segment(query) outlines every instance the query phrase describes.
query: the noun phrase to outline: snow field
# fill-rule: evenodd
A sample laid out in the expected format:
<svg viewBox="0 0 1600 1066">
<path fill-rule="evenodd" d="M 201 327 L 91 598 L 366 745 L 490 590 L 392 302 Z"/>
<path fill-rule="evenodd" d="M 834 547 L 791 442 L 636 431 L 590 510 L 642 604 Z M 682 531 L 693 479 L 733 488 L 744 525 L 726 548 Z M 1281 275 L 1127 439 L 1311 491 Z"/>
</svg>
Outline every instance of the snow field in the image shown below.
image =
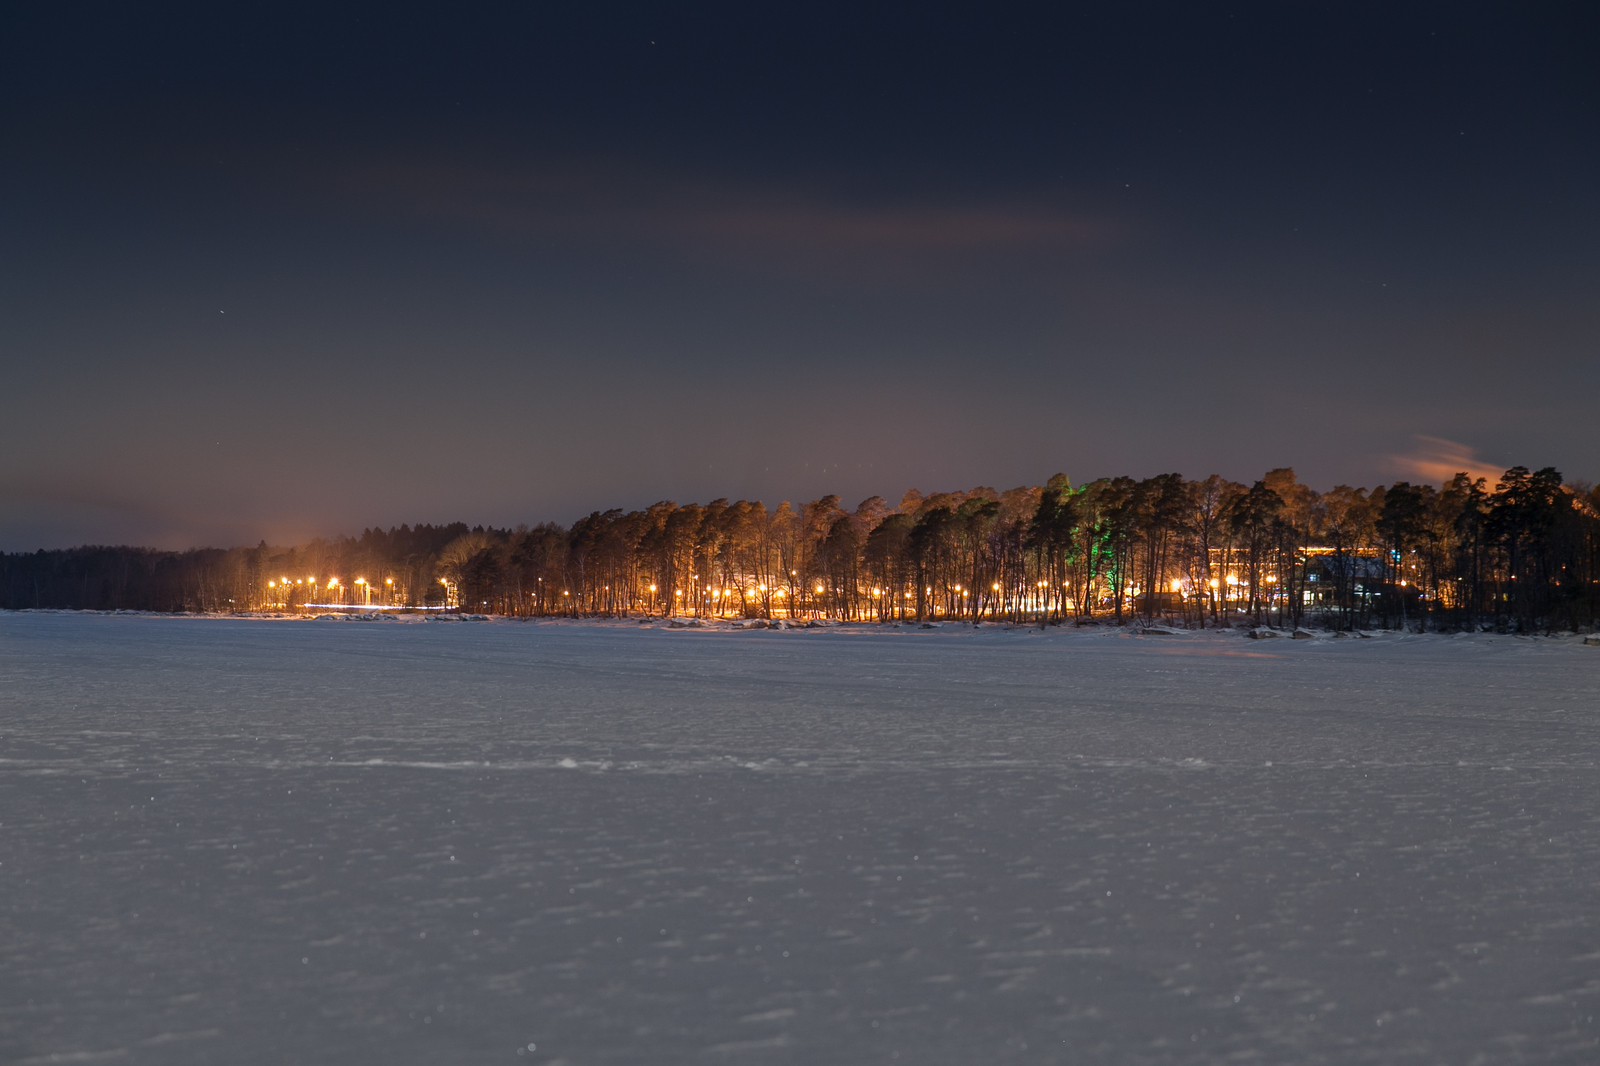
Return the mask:
<svg viewBox="0 0 1600 1066">
<path fill-rule="evenodd" d="M 243 1063 L 799 1063 L 1595 1061 L 1600 990 L 1600 650 L 1574 640 L 1485 636 L 1249 641 L 1240 633 L 840 628 L 776 632 L 586 624 L 315 625 L 259 620 L 0 614 L 0 1059 L 10 1062 Z"/>
</svg>

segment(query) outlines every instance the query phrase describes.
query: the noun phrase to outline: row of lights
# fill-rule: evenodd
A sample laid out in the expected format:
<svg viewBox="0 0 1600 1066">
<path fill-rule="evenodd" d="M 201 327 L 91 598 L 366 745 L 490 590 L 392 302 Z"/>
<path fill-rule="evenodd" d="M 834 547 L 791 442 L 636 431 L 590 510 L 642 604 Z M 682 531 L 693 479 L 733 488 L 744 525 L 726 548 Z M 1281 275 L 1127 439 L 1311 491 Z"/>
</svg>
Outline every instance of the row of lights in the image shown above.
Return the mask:
<svg viewBox="0 0 1600 1066">
<path fill-rule="evenodd" d="M 269 580 L 268 587 L 276 587 L 280 584 L 286 587 L 291 584 L 291 579 L 286 576 L 276 581 Z M 315 586 L 317 582 L 315 576 L 304 580 L 294 579 L 292 583 L 296 585 L 303 585 Z M 335 577 L 330 579 L 326 587 L 330 589 L 342 586 L 340 581 Z M 355 582 L 358 585 L 365 585 L 369 584 L 365 578 L 357 578 Z M 385 584 L 393 586 L 393 578 L 385 578 Z"/>
<path fill-rule="evenodd" d="M 732 590 L 722 589 L 712 589 L 710 595 L 714 599 L 732 595 Z M 1172 591 L 1181 591 L 1183 584 L 1182 579 L 1172 579 Z M 1225 582 L 1231 586 L 1242 584 L 1234 575 L 1228 575 Z M 759 592 L 764 593 L 767 589 L 765 585 L 761 585 L 754 589 L 746 590 L 747 594 L 754 595 Z M 959 585 L 954 585 L 952 590 L 960 592 L 963 597 L 970 596 L 970 590 L 964 589 Z M 1129 586 L 1129 593 L 1137 595 L 1143 591 L 1135 586 Z M 1278 580 L 1274 574 L 1264 578 L 1265 583 L 1274 583 Z M 783 597 L 786 591 L 780 588 L 773 591 L 774 597 Z M 880 597 L 885 594 L 883 589 L 874 587 L 872 594 Z M 1036 586 L 1041 589 L 1047 589 L 1050 584 L 1046 581 L 1039 581 Z M 1002 587 L 997 581 L 991 587 L 993 591 L 1000 592 Z M 1218 588 L 1218 580 L 1210 579 L 1208 583 L 1212 588 Z M 652 583 L 648 588 L 651 593 L 658 592 L 658 586 Z M 825 591 L 824 586 L 814 586 L 814 591 L 819 594 Z M 684 596 L 684 590 L 675 589 L 674 596 Z M 330 580 L 329 588 L 337 587 L 337 579 Z M 448 587 L 449 582 L 443 578 L 439 578 L 439 583 Z M 925 587 L 924 592 L 931 595 L 934 591 L 932 587 Z M 904 596 L 908 599 L 913 597 L 913 592 L 905 592 Z M 570 591 L 563 590 L 562 596 L 570 596 Z M 357 579 L 357 584 L 365 584 L 365 579 Z M 393 584 L 392 579 L 386 579 L 386 584 Z M 1063 585 L 1064 590 L 1070 586 Z M 289 582 L 286 577 L 283 582 Z"/>
</svg>

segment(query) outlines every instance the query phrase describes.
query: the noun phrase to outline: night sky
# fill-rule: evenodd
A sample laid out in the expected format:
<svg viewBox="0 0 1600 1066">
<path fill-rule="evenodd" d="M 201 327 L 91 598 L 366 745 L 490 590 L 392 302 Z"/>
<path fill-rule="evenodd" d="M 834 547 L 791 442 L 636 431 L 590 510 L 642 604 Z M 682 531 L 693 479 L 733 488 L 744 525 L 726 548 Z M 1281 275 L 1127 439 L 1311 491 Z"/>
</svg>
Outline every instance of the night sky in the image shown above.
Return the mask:
<svg viewBox="0 0 1600 1066">
<path fill-rule="evenodd" d="M 1215 473 L 1246 482 L 1286 464 L 1317 489 L 1523 464 L 1600 478 L 1600 21 L 1593 5 L 1329 3 L 1124 5 L 604 4 L 220 4 L 9 4 L 0 24 L 0 550 L 97 542 L 181 547 L 294 540 L 404 522 L 568 522 L 590 510 L 722 497 L 793 500 L 1041 483 L 1046 477 Z"/>
</svg>

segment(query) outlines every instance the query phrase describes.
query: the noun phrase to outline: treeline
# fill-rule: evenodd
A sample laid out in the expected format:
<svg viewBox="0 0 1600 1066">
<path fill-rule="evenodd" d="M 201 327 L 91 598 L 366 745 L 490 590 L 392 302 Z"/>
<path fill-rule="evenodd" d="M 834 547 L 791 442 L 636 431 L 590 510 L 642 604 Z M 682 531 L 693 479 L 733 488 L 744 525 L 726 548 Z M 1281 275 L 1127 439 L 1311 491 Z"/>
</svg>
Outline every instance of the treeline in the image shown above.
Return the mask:
<svg viewBox="0 0 1600 1066">
<path fill-rule="evenodd" d="M 1402 482 L 1369 490 L 1341 486 L 1319 494 L 1282 468 L 1247 486 L 1215 476 L 1192 482 L 1177 474 L 1099 479 L 1076 487 L 1060 474 L 1040 487 L 906 495 L 895 506 L 876 496 L 848 510 L 837 496 L 771 509 L 759 502 L 659 503 L 644 510 L 596 512 L 567 527 L 404 526 L 297 546 L 175 552 L 93 547 L 0 556 L 0 606 L 207 611 L 318 611 L 339 608 L 441 609 L 523 616 L 677 615 L 882 621 L 949 619 L 1052 623 L 1139 619 L 1199 626 L 1250 624 L 1539 630 L 1594 627 L 1600 616 L 1600 490 L 1564 483 L 1557 470 L 1514 467 L 1494 486 L 1461 473 L 1440 488 Z"/>
</svg>

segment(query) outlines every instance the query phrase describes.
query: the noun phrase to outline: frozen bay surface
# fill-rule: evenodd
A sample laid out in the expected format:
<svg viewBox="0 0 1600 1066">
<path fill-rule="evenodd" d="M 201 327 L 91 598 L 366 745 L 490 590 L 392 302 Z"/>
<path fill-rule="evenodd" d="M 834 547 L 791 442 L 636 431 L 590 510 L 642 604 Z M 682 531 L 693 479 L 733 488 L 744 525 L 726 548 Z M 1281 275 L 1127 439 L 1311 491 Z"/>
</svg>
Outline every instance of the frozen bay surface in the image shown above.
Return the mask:
<svg viewBox="0 0 1600 1066">
<path fill-rule="evenodd" d="M 0 1061 L 15 1063 L 1192 1063 L 1600 1062 L 1600 650 L 1572 640 L 1474 636 L 1252 642 L 1230 632 L 1161 637 L 1102 630 L 849 630 L 732 632 L 586 624 L 316 622 L 0 614 Z"/>
</svg>

